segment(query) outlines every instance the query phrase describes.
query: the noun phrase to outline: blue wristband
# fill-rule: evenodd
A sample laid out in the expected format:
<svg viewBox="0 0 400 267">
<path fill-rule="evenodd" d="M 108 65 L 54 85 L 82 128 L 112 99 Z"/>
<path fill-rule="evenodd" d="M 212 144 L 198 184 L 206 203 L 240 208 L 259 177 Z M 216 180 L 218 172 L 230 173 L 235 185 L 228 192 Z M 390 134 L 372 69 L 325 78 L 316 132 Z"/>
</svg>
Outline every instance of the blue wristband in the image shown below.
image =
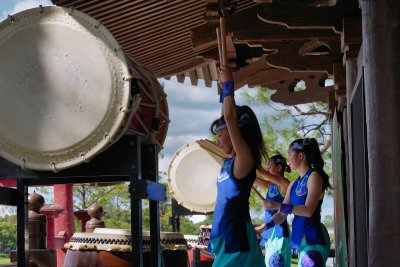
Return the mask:
<svg viewBox="0 0 400 267">
<path fill-rule="evenodd" d="M 279 211 L 286 214 L 291 214 L 294 206 L 289 204 L 282 203 L 280 208 Z"/>
<path fill-rule="evenodd" d="M 228 96 L 234 96 L 234 85 L 233 81 L 224 81 L 222 85 L 220 99 L 220 103 L 223 103 L 225 97 Z"/>
<path fill-rule="evenodd" d="M 271 220 L 271 221 L 266 224 L 266 229 L 265 227 L 266 230 L 274 227 L 275 225 L 274 221 Z"/>
</svg>

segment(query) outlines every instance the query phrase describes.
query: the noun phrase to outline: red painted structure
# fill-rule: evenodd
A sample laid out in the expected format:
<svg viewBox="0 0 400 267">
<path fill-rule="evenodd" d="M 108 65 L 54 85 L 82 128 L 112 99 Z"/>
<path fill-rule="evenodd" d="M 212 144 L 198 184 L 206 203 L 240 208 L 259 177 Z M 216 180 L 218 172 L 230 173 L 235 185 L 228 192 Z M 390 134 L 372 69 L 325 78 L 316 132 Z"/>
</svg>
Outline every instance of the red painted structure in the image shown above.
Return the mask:
<svg viewBox="0 0 400 267">
<path fill-rule="evenodd" d="M 45 207 L 40 210 L 42 214 L 46 215 L 47 219 L 47 247 L 50 249 L 55 248 L 55 225 L 54 221 L 59 215 L 63 210 L 58 208 Z"/>
<path fill-rule="evenodd" d="M 64 262 L 65 254 L 64 244 L 68 241 L 75 231 L 74 220 L 73 203 L 72 184 L 64 184 L 60 185 L 54 185 L 54 206 L 63 209 L 63 212 L 55 219 L 54 224 L 54 233 L 56 234 L 55 241 L 55 247 L 57 250 L 57 267 L 62 267 Z"/>
</svg>

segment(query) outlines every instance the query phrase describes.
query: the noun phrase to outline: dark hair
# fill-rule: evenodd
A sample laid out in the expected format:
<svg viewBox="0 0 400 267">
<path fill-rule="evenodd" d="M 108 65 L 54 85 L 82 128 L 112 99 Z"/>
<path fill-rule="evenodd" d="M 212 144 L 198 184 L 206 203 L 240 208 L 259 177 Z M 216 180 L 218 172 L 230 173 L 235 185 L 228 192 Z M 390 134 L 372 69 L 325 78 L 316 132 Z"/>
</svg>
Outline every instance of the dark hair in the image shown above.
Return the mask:
<svg viewBox="0 0 400 267">
<path fill-rule="evenodd" d="M 295 151 L 296 153 L 300 152 L 304 153 L 308 164 L 313 170 L 318 172 L 322 176 L 323 180 L 323 192 L 328 188 L 333 189 L 329 182 L 329 177 L 323 169 L 324 165 L 324 161 L 322 158 L 320 150 L 317 142 L 315 138 L 305 138 L 303 139 L 298 139 L 292 142 L 289 147 L 289 150 Z"/>
<path fill-rule="evenodd" d="M 260 127 L 256 116 L 252 109 L 248 106 L 244 105 L 242 106 L 236 106 L 237 110 L 237 114 L 240 131 L 243 138 L 250 148 L 257 167 L 261 167 L 261 162 L 262 158 L 267 158 L 262 135 Z M 210 129 L 212 134 L 216 135 L 218 130 L 216 129 L 220 126 L 226 124 L 224 116 L 219 117 L 221 118 L 215 120 L 211 125 Z"/>
<path fill-rule="evenodd" d="M 281 175 L 283 176 L 284 172 L 286 172 L 290 173 L 291 171 L 291 169 L 289 165 L 287 165 L 287 162 L 285 156 L 284 158 L 281 154 L 277 154 L 269 158 L 269 162 L 270 161 L 273 163 L 282 167 Z"/>
</svg>

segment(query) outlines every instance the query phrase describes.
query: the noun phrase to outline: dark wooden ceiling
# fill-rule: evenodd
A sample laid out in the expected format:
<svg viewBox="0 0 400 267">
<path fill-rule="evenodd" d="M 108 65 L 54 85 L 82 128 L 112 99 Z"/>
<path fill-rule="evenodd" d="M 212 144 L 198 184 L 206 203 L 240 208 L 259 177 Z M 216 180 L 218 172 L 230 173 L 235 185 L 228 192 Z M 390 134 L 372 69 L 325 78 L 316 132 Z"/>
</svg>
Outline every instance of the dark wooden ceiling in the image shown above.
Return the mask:
<svg viewBox="0 0 400 267">
<path fill-rule="evenodd" d="M 278 91 L 272 96 L 274 101 L 292 105 L 316 101 L 327 101 L 342 94 L 345 78 L 343 65 L 344 59 L 356 57 L 361 43 L 361 18 L 358 0 L 239 0 L 225 1 L 227 6 L 236 7 L 231 14 L 226 15 L 226 39 L 229 65 L 233 67 L 236 87 L 239 88 L 246 84 L 250 86 L 265 86 Z M 175 75 L 180 83 L 186 78 L 190 80 L 192 84 L 197 85 L 199 79 L 204 79 L 206 86 L 211 86 L 212 81 L 216 79 L 216 67 L 219 63 L 216 30 L 219 24 L 217 9 L 217 0 L 167 0 L 161 1 L 131 0 L 51 0 L 56 5 L 75 8 L 88 14 L 102 22 L 111 32 L 123 48 L 124 52 L 140 62 L 157 76 L 167 78 Z M 293 91 L 294 85 L 299 81 L 304 81 L 307 89 L 298 93 Z M 334 85 L 325 86 L 324 82 L 327 77 L 335 77 Z"/>
</svg>

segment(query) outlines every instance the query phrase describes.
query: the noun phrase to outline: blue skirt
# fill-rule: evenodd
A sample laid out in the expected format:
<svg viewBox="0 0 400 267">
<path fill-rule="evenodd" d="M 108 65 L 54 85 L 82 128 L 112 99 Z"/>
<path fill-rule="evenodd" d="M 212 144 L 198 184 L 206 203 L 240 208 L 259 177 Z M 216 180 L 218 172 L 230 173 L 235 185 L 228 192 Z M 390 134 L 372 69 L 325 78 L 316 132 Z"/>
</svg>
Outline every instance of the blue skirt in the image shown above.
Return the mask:
<svg viewBox="0 0 400 267">
<path fill-rule="evenodd" d="M 212 266 L 215 267 L 265 267 L 264 259 L 259 245 L 255 234 L 254 227 L 251 222 L 247 222 L 246 225 L 247 234 L 249 242 L 250 251 L 242 251 L 231 253 L 225 252 L 225 244 L 224 235 L 222 235 L 209 241 L 211 244 L 212 250 L 215 255 L 214 261 Z"/>
</svg>

